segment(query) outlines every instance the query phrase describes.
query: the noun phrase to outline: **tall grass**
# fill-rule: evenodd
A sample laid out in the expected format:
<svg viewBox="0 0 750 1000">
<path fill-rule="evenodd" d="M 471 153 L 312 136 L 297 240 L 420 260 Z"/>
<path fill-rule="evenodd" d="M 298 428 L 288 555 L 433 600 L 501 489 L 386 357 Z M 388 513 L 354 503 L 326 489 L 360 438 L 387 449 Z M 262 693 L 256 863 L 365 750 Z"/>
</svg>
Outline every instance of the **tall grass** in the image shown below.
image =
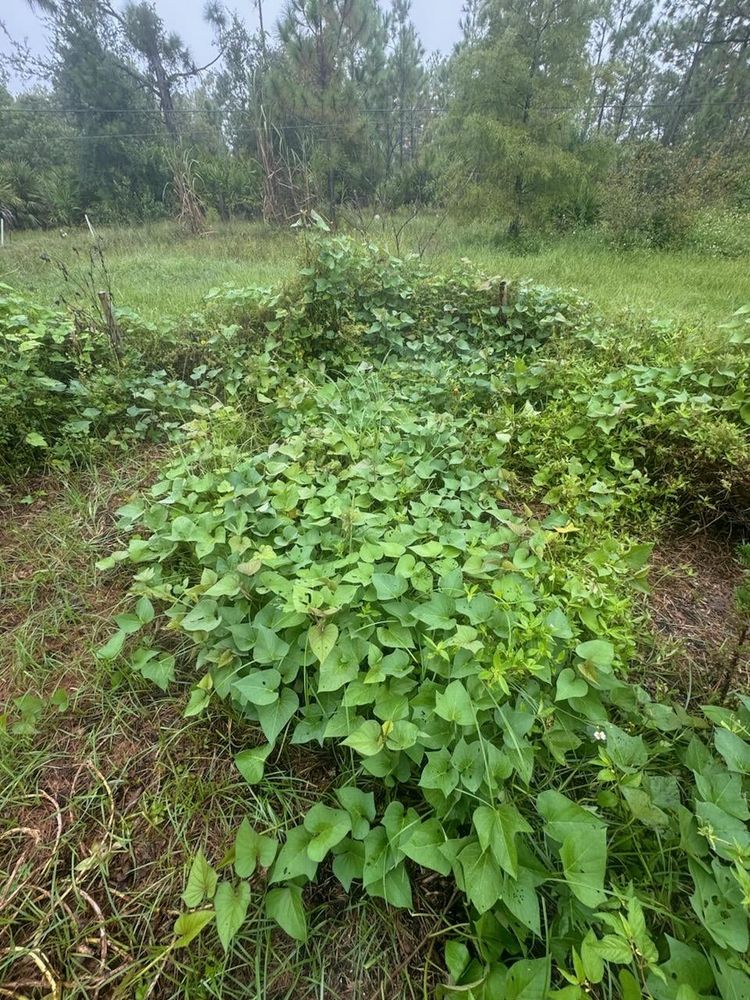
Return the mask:
<svg viewBox="0 0 750 1000">
<path fill-rule="evenodd" d="M 739 306 L 750 302 L 750 261 L 747 256 L 724 257 L 698 245 L 690 249 L 669 251 L 639 250 L 617 251 L 608 246 L 601 235 L 590 231 L 565 236 L 537 237 L 523 249 L 507 243 L 502 226 L 422 216 L 406 227 L 400 241 L 401 252 L 423 249 L 425 260 L 444 270 L 467 258 L 486 272 L 568 288 L 576 288 L 609 315 L 628 309 L 683 323 L 707 326 L 724 321 Z M 135 309 L 148 317 L 185 313 L 197 307 L 208 288 L 223 283 L 238 285 L 275 283 L 294 272 L 299 254 L 298 238 L 290 230 L 274 229 L 258 223 L 215 224 L 205 235 L 189 236 L 170 222 L 136 227 L 102 229 L 101 235 L 118 305 Z M 88 233 L 50 231 L 17 234 L 0 254 L 0 279 L 51 303 L 67 291 L 56 259 L 72 268 L 83 266 Z M 394 227 L 388 220 L 374 223 L 365 235 L 395 251 Z"/>
</svg>

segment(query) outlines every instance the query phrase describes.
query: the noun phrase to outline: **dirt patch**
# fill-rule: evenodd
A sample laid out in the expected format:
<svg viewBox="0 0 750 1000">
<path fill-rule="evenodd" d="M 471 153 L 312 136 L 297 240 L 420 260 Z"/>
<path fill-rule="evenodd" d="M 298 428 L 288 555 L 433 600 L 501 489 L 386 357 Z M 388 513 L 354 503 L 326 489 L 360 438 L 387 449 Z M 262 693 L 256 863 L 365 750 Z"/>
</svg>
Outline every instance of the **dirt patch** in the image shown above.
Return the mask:
<svg viewBox="0 0 750 1000">
<path fill-rule="evenodd" d="M 735 590 L 742 580 L 742 571 L 736 560 L 733 545 L 704 532 L 665 539 L 654 550 L 650 575 L 651 590 L 647 604 L 654 633 L 672 654 L 672 661 L 678 682 L 686 684 L 685 671 L 689 672 L 692 682 L 697 681 L 699 690 L 709 693 L 721 685 L 725 671 L 735 652 L 738 634 L 738 623 L 734 602 Z M 750 688 L 750 663 L 744 658 L 740 663 L 737 677 L 738 687 Z"/>
</svg>

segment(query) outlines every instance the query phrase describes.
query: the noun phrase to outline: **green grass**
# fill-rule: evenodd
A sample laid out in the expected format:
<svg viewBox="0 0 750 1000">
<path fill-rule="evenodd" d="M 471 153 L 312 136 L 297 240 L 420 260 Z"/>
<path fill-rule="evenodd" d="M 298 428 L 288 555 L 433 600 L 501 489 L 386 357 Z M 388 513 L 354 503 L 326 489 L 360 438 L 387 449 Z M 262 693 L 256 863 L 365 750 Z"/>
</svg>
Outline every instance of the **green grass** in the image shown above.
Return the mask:
<svg viewBox="0 0 750 1000">
<path fill-rule="evenodd" d="M 466 257 L 486 272 L 566 288 L 575 288 L 609 315 L 628 310 L 691 325 L 723 323 L 736 308 L 750 302 L 750 270 L 747 259 L 706 256 L 692 250 L 615 252 L 596 233 L 588 232 L 562 237 L 539 237 L 532 252 L 520 253 L 503 241 L 501 228 L 496 233 L 491 226 L 423 217 L 405 229 L 401 242 L 402 251 L 421 247 L 430 237 L 424 259 L 438 268 L 451 268 Z M 290 231 L 268 228 L 259 223 L 218 224 L 204 236 L 193 237 L 181 232 L 175 224 L 162 223 L 149 226 L 101 230 L 105 259 L 111 274 L 117 303 L 153 318 L 184 313 L 199 307 L 206 290 L 218 284 L 273 284 L 293 274 L 300 254 L 299 238 Z M 18 233 L 0 255 L 0 280 L 15 286 L 48 303 L 74 292 L 72 285 L 87 274 L 90 239 L 85 232 Z M 395 249 L 394 226 L 389 221 L 371 224 L 366 237 Z M 64 281 L 58 262 L 68 267 L 74 283 Z"/>
<path fill-rule="evenodd" d="M 198 307 L 207 291 L 218 284 L 274 284 L 292 272 L 296 263 L 297 245 L 292 233 L 253 224 L 223 226 L 202 236 L 188 236 L 175 225 L 165 223 L 151 226 L 102 230 L 100 234 L 106 263 L 111 276 L 114 295 L 118 305 L 136 310 L 148 318 L 182 314 Z M 25 291 L 46 304 L 65 296 L 66 301 L 75 299 L 76 287 L 90 272 L 89 249 L 93 242 L 85 231 L 55 231 L 18 233 L 0 256 L 0 280 Z M 101 288 L 102 272 L 95 267 L 94 280 Z M 71 280 L 65 281 L 60 264 L 68 270 Z"/>
<path fill-rule="evenodd" d="M 735 309 L 750 302 L 750 268 L 747 260 L 706 257 L 691 251 L 661 251 L 639 250 L 616 252 L 593 234 L 582 234 L 543 242 L 541 249 L 520 256 L 507 248 L 493 249 L 480 237 L 475 241 L 458 230 L 453 246 L 437 246 L 435 255 L 437 264 L 445 265 L 461 256 L 466 256 L 486 271 L 515 279 L 525 278 L 566 289 L 576 289 L 608 314 L 629 310 L 639 313 L 648 313 L 659 319 L 702 325 L 725 321 Z"/>
</svg>

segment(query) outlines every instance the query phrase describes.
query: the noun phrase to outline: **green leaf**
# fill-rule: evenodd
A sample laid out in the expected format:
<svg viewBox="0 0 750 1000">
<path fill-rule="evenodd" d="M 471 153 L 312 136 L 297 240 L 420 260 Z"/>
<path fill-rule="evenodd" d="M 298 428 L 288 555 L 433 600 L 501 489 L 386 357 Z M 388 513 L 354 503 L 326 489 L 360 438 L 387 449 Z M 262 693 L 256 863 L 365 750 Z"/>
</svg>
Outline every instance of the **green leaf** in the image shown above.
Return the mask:
<svg viewBox="0 0 750 1000">
<path fill-rule="evenodd" d="M 472 792 L 477 792 L 485 778 L 485 772 L 488 766 L 485 755 L 486 746 L 479 739 L 469 743 L 462 737 L 456 745 L 452 755 L 452 763 L 459 775 L 461 784 Z"/>
<path fill-rule="evenodd" d="M 422 772 L 419 784 L 422 788 L 439 790 L 446 798 L 455 789 L 459 781 L 459 773 L 453 763 L 451 756 L 447 749 L 443 748 L 437 751 L 427 754 L 427 762 Z"/>
<path fill-rule="evenodd" d="M 710 829 L 713 849 L 719 856 L 731 861 L 736 857 L 737 851 L 741 851 L 746 855 L 750 854 L 750 829 L 747 823 L 738 819 L 712 803 L 698 801 L 695 805 L 695 814 L 701 829 Z"/>
<path fill-rule="evenodd" d="M 136 614 L 124 614 L 115 616 L 115 621 L 121 631 L 126 635 L 131 635 L 142 629 L 143 623 Z"/>
<path fill-rule="evenodd" d="M 723 728 L 717 728 L 714 733 L 714 743 L 717 751 L 724 759 L 730 771 L 750 776 L 750 744 L 738 735 Z"/>
<path fill-rule="evenodd" d="M 565 668 L 560 673 L 557 680 L 555 699 L 557 701 L 585 697 L 588 691 L 588 685 L 586 681 L 576 675 L 574 671 L 570 668 Z"/>
<path fill-rule="evenodd" d="M 593 930 L 589 930 L 581 942 L 580 949 L 580 959 L 581 967 L 580 971 L 575 960 L 575 950 L 574 954 L 574 964 L 578 978 L 584 978 L 594 985 L 601 982 L 604 976 L 604 959 L 596 952 L 597 939 Z"/>
<path fill-rule="evenodd" d="M 201 714 L 207 706 L 210 700 L 211 693 L 204 688 L 196 687 L 191 691 L 189 700 L 187 705 L 183 712 L 183 717 L 188 718 Z"/>
<path fill-rule="evenodd" d="M 199 850 L 194 859 L 189 873 L 186 887 L 182 895 L 182 899 L 187 906 L 193 908 L 198 906 L 206 899 L 212 899 L 216 888 L 218 878 L 217 874 L 207 861 L 202 850 Z"/>
<path fill-rule="evenodd" d="M 367 720 L 355 730 L 343 741 L 343 745 L 350 747 L 363 756 L 373 756 L 380 752 L 383 746 L 383 734 L 380 724 L 374 720 Z"/>
<path fill-rule="evenodd" d="M 255 576 L 261 568 L 263 564 L 261 560 L 257 558 L 238 564 L 237 571 L 247 576 Z"/>
<path fill-rule="evenodd" d="M 393 725 L 386 738 L 386 745 L 388 749 L 396 751 L 406 750 L 414 746 L 417 742 L 419 734 L 419 729 L 415 724 L 405 720 L 397 720 Z"/>
<path fill-rule="evenodd" d="M 37 432 L 30 432 L 25 437 L 25 442 L 33 447 L 42 448 L 47 448 L 48 444 L 44 437 Z"/>
<path fill-rule="evenodd" d="M 161 654 L 156 650 L 151 650 L 142 647 L 135 651 L 130 661 L 131 669 L 157 685 L 164 692 L 175 678 L 175 657 L 171 655 Z"/>
<path fill-rule="evenodd" d="M 722 1000 L 750 1000 L 750 976 L 735 964 L 733 965 L 722 956 L 717 954 L 714 958 L 715 966 L 715 978 Z"/>
<path fill-rule="evenodd" d="M 669 826 L 669 816 L 655 805 L 650 794 L 641 788 L 632 788 L 624 785 L 621 790 L 624 798 L 628 805 L 634 817 L 645 825 L 655 829 Z"/>
<path fill-rule="evenodd" d="M 445 963 L 454 984 L 457 984 L 470 962 L 470 954 L 468 948 L 462 942 L 454 941 L 449 941 L 445 947 Z"/>
<path fill-rule="evenodd" d="M 473 822 L 483 851 L 490 850 L 501 868 L 515 878 L 517 874 L 518 855 L 515 840 L 518 833 L 531 832 L 531 828 L 515 807 L 506 803 L 494 809 L 486 806 L 480 806 L 474 811 Z"/>
<path fill-rule="evenodd" d="M 278 736 L 296 712 L 299 706 L 299 698 L 296 692 L 290 687 L 284 687 L 281 691 L 279 697 L 273 704 L 258 706 L 257 711 L 260 724 L 265 736 L 272 746 L 275 742 Z"/>
<path fill-rule="evenodd" d="M 352 828 L 351 818 L 347 812 L 328 807 L 319 802 L 309 810 L 304 819 L 304 829 L 313 836 L 307 848 L 309 857 L 316 862 L 322 861 L 332 848 L 342 841 Z"/>
<path fill-rule="evenodd" d="M 289 651 L 289 644 L 282 639 L 276 632 L 264 625 L 256 625 L 256 639 L 253 651 L 254 660 L 260 664 L 267 665 L 278 664 Z"/>
<path fill-rule="evenodd" d="M 266 760 L 273 748 L 272 743 L 263 746 L 251 748 L 241 751 L 234 758 L 235 764 L 245 780 L 251 785 L 259 783 L 262 779 Z"/>
<path fill-rule="evenodd" d="M 278 699 L 279 695 L 277 690 L 281 682 L 281 675 L 276 669 L 254 670 L 246 676 L 235 681 L 232 685 L 232 690 L 240 702 L 244 704 L 251 704 L 257 706 L 272 704 Z"/>
<path fill-rule="evenodd" d="M 126 634 L 124 631 L 118 631 L 110 638 L 106 644 L 98 649 L 96 654 L 99 659 L 106 660 L 113 660 L 119 655 L 124 645 Z"/>
<path fill-rule="evenodd" d="M 566 836 L 560 848 L 560 854 L 567 883 L 573 893 L 584 905 L 594 908 L 603 904 L 606 900 L 604 889 L 607 853 L 606 840 L 606 831 L 600 827 L 592 827 L 583 831 Z"/>
<path fill-rule="evenodd" d="M 311 880 L 315 877 L 318 865 L 308 855 L 308 848 L 313 836 L 301 825 L 288 831 L 286 840 L 278 854 L 271 873 L 270 882 L 287 881 L 303 876 Z"/>
<path fill-rule="evenodd" d="M 474 723 L 475 717 L 471 699 L 465 687 L 458 679 L 448 684 L 443 692 L 437 692 L 435 704 L 435 711 L 439 716 L 447 721 L 452 722 L 460 726 L 468 726 Z"/>
<path fill-rule="evenodd" d="M 530 870 L 519 867 L 517 877 L 506 876 L 503 881 L 500 898 L 502 903 L 515 918 L 541 938 L 540 910 L 539 899 L 535 888 L 538 878 Z"/>
<path fill-rule="evenodd" d="M 321 664 L 318 682 L 318 693 L 338 690 L 345 684 L 355 679 L 359 672 L 360 660 L 365 654 L 368 645 L 360 640 L 353 640 L 348 637 L 342 637 Z"/>
<path fill-rule="evenodd" d="M 397 599 L 406 592 L 408 585 L 407 581 L 401 577 L 390 574 L 380 573 L 373 573 L 372 578 L 372 582 L 379 600 L 386 601 Z"/>
<path fill-rule="evenodd" d="M 620 964 L 629 964 L 633 958 L 633 954 L 632 949 L 628 941 L 624 938 L 614 934 L 606 935 L 593 946 L 595 950 L 604 961 Z"/>
<path fill-rule="evenodd" d="M 147 596 L 142 596 L 136 604 L 135 613 L 141 625 L 145 625 L 151 623 L 155 617 L 155 611 L 152 603 Z"/>
<path fill-rule="evenodd" d="M 375 819 L 376 811 L 374 793 L 367 793 L 353 786 L 344 786 L 336 789 L 335 793 L 339 802 L 349 815 L 351 821 L 352 837 L 356 840 L 363 840 L 369 831 L 370 825 Z"/>
<path fill-rule="evenodd" d="M 605 670 L 613 665 L 615 654 L 615 650 L 613 645 L 609 641 L 601 640 L 592 640 L 579 644 L 576 648 L 576 654 L 583 660 L 601 669 Z"/>
<path fill-rule="evenodd" d="M 176 939 L 173 946 L 178 949 L 187 946 L 215 918 L 216 914 L 214 908 L 182 914 L 174 923 L 174 934 Z"/>
<path fill-rule="evenodd" d="M 529 959 L 518 961 L 510 968 L 506 982 L 505 994 L 502 1000 L 546 1000 L 548 995 L 550 978 L 550 959 L 545 957 L 540 959 Z"/>
<path fill-rule="evenodd" d="M 265 909 L 269 918 L 275 920 L 282 929 L 292 938 L 303 943 L 307 941 L 308 934 L 307 921 L 302 896 L 302 889 L 298 886 L 292 885 L 271 889 L 267 894 L 265 900 Z"/>
<path fill-rule="evenodd" d="M 277 843 L 274 838 L 256 832 L 246 817 L 240 825 L 236 834 L 234 856 L 234 866 L 236 874 L 242 878 L 249 878 L 254 874 L 258 863 L 265 869 L 270 867 L 276 855 Z"/>
<path fill-rule="evenodd" d="M 412 633 L 409 628 L 396 622 L 392 622 L 389 626 L 381 626 L 377 628 L 377 637 L 382 646 L 398 649 L 411 649 L 415 647 L 415 641 Z"/>
<path fill-rule="evenodd" d="M 400 863 L 385 874 L 381 879 L 371 882 L 367 886 L 367 892 L 371 895 L 383 899 L 391 906 L 408 909 L 412 908 L 413 903 L 411 887 L 408 873 L 403 863 Z"/>
<path fill-rule="evenodd" d="M 490 851 L 483 851 L 480 844 L 476 841 L 467 845 L 458 856 L 458 860 L 461 865 L 463 875 L 464 891 L 480 914 L 488 911 L 497 902 L 500 897 L 502 881 L 500 870 Z"/>
<path fill-rule="evenodd" d="M 439 593 L 433 595 L 430 600 L 415 607 L 412 611 L 412 616 L 417 620 L 422 622 L 428 630 L 451 630 L 456 627 L 455 612 L 455 601 L 445 594 Z"/>
<path fill-rule="evenodd" d="M 316 624 L 310 626 L 307 635 L 307 641 L 311 650 L 321 665 L 325 662 L 335 646 L 339 633 L 338 627 L 334 623 L 330 622 L 323 627 Z"/>
<path fill-rule="evenodd" d="M 548 790 L 539 794 L 536 803 L 538 812 L 546 821 L 546 832 L 553 839 L 561 843 L 568 835 L 586 837 L 589 830 L 603 828 L 603 822 L 596 814 L 574 802 L 555 790 Z"/>
<path fill-rule="evenodd" d="M 710 872 L 706 871 L 703 865 L 689 859 L 689 868 L 695 884 L 695 891 L 690 898 L 691 905 L 705 928 L 713 939 L 720 947 L 743 954 L 748 950 L 749 938 L 747 915 L 741 903 L 742 895 L 737 882 L 728 868 L 722 865 L 718 859 L 712 863 Z"/>
<path fill-rule="evenodd" d="M 188 631 L 199 631 L 211 632 L 220 626 L 221 622 L 217 612 L 218 605 L 213 599 L 202 599 L 182 618 L 181 627 Z"/>
<path fill-rule="evenodd" d="M 203 593 L 208 597 L 217 597 L 226 596 L 233 597 L 240 593 L 240 580 L 237 573 L 231 572 L 221 577 L 208 589 Z"/>
<path fill-rule="evenodd" d="M 341 884 L 346 892 L 349 892 L 354 879 L 362 879 L 363 875 L 365 855 L 363 843 L 347 838 L 334 850 L 335 856 L 332 867 L 334 874 Z"/>
<path fill-rule="evenodd" d="M 420 823 L 411 834 L 400 841 L 399 848 L 408 857 L 421 866 L 438 872 L 444 876 L 448 876 L 452 868 L 452 863 L 449 857 L 450 851 L 446 850 L 447 840 L 445 833 L 438 819 L 433 818 Z"/>
<path fill-rule="evenodd" d="M 249 905 L 251 896 L 249 883 L 242 881 L 236 887 L 227 881 L 221 881 L 216 890 L 214 904 L 216 915 L 217 931 L 224 950 L 228 950 L 229 945 L 244 921 Z"/>
<path fill-rule="evenodd" d="M 618 977 L 620 984 L 622 1000 L 641 1000 L 643 995 L 639 984 L 633 974 L 626 969 L 621 969 L 618 973 Z"/>
</svg>

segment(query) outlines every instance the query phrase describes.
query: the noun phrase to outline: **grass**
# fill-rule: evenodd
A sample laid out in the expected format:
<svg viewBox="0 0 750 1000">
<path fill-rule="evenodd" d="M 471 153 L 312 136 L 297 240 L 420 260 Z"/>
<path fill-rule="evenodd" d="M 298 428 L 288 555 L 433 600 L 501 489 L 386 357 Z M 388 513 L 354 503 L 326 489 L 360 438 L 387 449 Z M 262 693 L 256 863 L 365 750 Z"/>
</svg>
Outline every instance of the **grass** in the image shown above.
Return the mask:
<svg viewBox="0 0 750 1000">
<path fill-rule="evenodd" d="M 513 279 L 524 278 L 567 289 L 576 289 L 608 314 L 629 310 L 638 313 L 648 313 L 660 319 L 700 325 L 726 321 L 734 310 L 750 302 L 750 271 L 747 260 L 706 257 L 687 250 L 657 252 L 648 250 L 614 251 L 595 235 L 580 234 L 545 243 L 537 250 L 520 256 L 501 246 L 494 250 L 481 235 L 475 242 L 467 236 L 456 236 L 454 246 L 456 256 L 466 256 L 485 271 L 506 275 Z M 436 251 L 437 264 L 445 265 L 455 258 L 448 247 Z"/>
<path fill-rule="evenodd" d="M 707 256 L 691 250 L 617 252 L 608 247 L 600 235 L 590 232 L 539 240 L 533 251 L 522 253 L 508 245 L 491 226 L 421 218 L 405 230 L 401 249 L 416 249 L 431 236 L 424 258 L 438 268 L 450 268 L 466 257 L 488 273 L 527 279 L 568 289 L 575 288 L 609 314 L 630 310 L 689 325 L 709 325 L 724 322 L 737 307 L 750 302 L 750 270 L 745 259 Z M 102 230 L 105 258 L 112 277 L 116 302 L 152 318 L 185 313 L 198 307 L 207 289 L 218 284 L 272 284 L 294 273 L 299 253 L 298 241 L 291 231 L 274 230 L 255 222 L 218 225 L 204 236 L 190 237 L 168 222 L 148 226 Z M 86 233 L 52 231 L 43 233 L 20 233 L 0 254 L 0 279 L 32 294 L 36 298 L 49 303 L 72 291 L 55 262 L 62 262 L 79 281 L 88 269 L 87 248 L 91 240 Z M 366 236 L 395 250 L 392 225 L 388 222 L 371 224 Z M 43 262 L 42 253 L 53 260 Z"/>
<path fill-rule="evenodd" d="M 296 258 L 296 241 L 291 233 L 250 223 L 226 226 L 200 237 L 186 235 L 176 225 L 162 224 L 133 228 L 106 229 L 101 232 L 106 263 L 111 273 L 115 298 L 118 304 L 133 309 L 149 318 L 182 314 L 198 307 L 207 291 L 218 283 L 270 285 L 284 278 L 293 270 Z M 61 296 L 70 297 L 72 289 L 61 273 L 60 263 L 69 270 L 74 284 L 89 272 L 88 248 L 92 241 L 86 232 L 19 233 L 0 258 L 0 280 L 28 292 L 35 298 L 46 303 L 54 302 Z M 52 259 L 42 261 L 43 254 Z"/>
</svg>

